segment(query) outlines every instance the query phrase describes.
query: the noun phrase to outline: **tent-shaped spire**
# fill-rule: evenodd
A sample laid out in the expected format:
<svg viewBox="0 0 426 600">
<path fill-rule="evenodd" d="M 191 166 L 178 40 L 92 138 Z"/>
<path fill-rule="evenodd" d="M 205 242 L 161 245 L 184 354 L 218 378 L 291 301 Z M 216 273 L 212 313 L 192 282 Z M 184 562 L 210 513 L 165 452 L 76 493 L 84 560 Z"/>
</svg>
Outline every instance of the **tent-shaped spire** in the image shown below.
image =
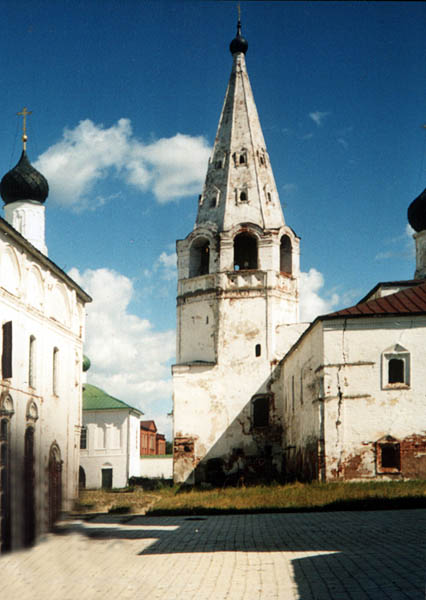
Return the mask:
<svg viewBox="0 0 426 600">
<path fill-rule="evenodd" d="M 284 225 L 284 218 L 251 87 L 246 68 L 245 55 L 248 45 L 241 33 L 241 26 L 239 21 L 236 38 L 231 42 L 230 48 L 233 58 L 233 65 L 217 132 L 212 155 L 209 164 L 203 192 L 200 198 L 196 226 L 210 222 L 215 224 L 220 231 L 228 230 L 240 223 L 252 223 L 264 229 L 276 229 Z"/>
</svg>

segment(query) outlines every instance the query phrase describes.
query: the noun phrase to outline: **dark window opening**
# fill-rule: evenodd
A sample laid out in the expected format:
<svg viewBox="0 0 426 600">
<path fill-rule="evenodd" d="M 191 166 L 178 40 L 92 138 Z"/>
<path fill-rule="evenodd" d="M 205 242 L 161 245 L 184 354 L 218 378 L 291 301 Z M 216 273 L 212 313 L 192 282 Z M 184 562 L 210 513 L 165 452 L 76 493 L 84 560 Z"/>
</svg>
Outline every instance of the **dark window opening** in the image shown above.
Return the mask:
<svg viewBox="0 0 426 600">
<path fill-rule="evenodd" d="M 80 439 L 80 449 L 87 449 L 87 428 L 88 427 L 84 426 L 81 428 Z"/>
<path fill-rule="evenodd" d="M 264 397 L 259 397 L 253 400 L 253 427 L 267 427 L 269 424 L 269 396 L 262 396 Z"/>
<path fill-rule="evenodd" d="M 256 357 L 260 357 L 261 355 L 261 344 L 256 344 L 255 349 L 255 355 Z"/>
<path fill-rule="evenodd" d="M 3 324 L 2 329 L 2 378 L 12 378 L 12 321 L 8 321 Z"/>
<path fill-rule="evenodd" d="M 246 202 L 247 200 L 247 193 L 244 191 L 243 190 L 240 194 L 240 201 L 242 202 Z"/>
<path fill-rule="evenodd" d="M 388 383 L 404 383 L 404 359 L 393 358 L 389 360 L 388 367 Z"/>
<path fill-rule="evenodd" d="M 207 274 L 209 273 L 209 261 L 210 251 L 209 242 L 203 238 L 204 239 L 195 240 L 191 247 L 190 252 L 190 270 L 189 277 L 194 277 Z"/>
<path fill-rule="evenodd" d="M 234 240 L 234 270 L 258 269 L 257 252 L 257 241 L 255 237 L 246 233 L 241 233 L 236 236 Z"/>
<path fill-rule="evenodd" d="M 400 444 L 396 443 L 386 443 L 384 444 L 380 444 L 380 462 L 382 468 L 391 468 L 395 469 L 400 470 Z"/>
<path fill-rule="evenodd" d="M 267 195 L 267 201 L 270 202 L 271 202 L 272 198 L 271 194 L 268 190 Z"/>
<path fill-rule="evenodd" d="M 290 274 L 292 273 L 292 248 L 290 239 L 288 235 L 283 235 L 281 239 L 280 246 L 280 271 Z"/>
<path fill-rule="evenodd" d="M 215 166 L 217 169 L 221 169 L 222 167 L 222 162 L 223 161 L 220 160 L 216 161 Z"/>
<path fill-rule="evenodd" d="M 212 208 L 216 207 L 217 203 L 216 199 L 214 196 L 212 199 L 211 197 L 210 203 L 210 207 Z"/>
<path fill-rule="evenodd" d="M 239 159 L 239 163 L 241 164 L 245 164 L 246 162 L 246 158 L 244 154 L 241 154 Z"/>
</svg>

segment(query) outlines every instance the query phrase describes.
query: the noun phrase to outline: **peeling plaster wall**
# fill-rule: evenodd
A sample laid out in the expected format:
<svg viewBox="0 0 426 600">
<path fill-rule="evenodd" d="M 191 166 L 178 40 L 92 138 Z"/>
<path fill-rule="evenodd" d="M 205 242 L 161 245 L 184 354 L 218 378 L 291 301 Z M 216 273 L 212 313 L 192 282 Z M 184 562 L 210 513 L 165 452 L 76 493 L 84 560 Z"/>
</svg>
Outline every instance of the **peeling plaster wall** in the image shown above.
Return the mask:
<svg viewBox="0 0 426 600">
<path fill-rule="evenodd" d="M 397 320 L 390 317 L 323 321 L 323 352 L 318 354 L 322 362 L 316 368 L 319 387 L 299 409 L 299 417 L 286 420 L 286 440 L 295 446 L 294 453 L 298 455 L 313 453 L 316 438 L 318 449 L 318 463 L 321 463 L 321 447 L 323 443 L 323 478 L 328 480 L 393 477 L 426 477 L 426 423 L 424 375 L 425 371 L 424 339 L 426 324 L 425 317 L 404 317 Z M 408 350 L 410 358 L 409 365 L 409 384 L 387 384 L 383 353 L 397 344 Z M 320 323 L 306 337 L 295 352 L 285 360 L 284 371 L 285 383 L 288 389 L 291 384 L 291 377 L 300 378 L 300 365 L 303 361 L 296 358 L 298 354 L 313 360 L 317 351 L 312 342 Z M 400 445 L 401 457 L 400 469 L 387 470 L 381 468 L 378 453 L 378 442 L 389 437 Z M 310 443 L 305 426 L 310 420 L 317 406 L 318 425 Z M 292 473 L 297 477 L 306 475 L 304 466 L 299 474 L 293 464 Z"/>
</svg>

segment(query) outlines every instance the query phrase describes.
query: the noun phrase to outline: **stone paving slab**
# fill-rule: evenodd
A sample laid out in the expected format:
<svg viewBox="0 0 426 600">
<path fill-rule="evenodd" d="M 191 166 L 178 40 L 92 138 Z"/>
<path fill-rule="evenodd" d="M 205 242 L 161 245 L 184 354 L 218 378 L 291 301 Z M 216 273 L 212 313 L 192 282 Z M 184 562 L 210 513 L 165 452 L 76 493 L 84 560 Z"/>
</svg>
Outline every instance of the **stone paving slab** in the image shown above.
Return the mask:
<svg viewBox="0 0 426 600">
<path fill-rule="evenodd" d="M 374 600 L 425 599 L 425 550 L 426 510 L 239 515 L 197 517 L 98 517 L 87 522 L 69 522 L 66 534 L 50 535 L 33 549 L 0 557 L 0 598 L 6 600 L 93 600 L 108 598 L 120 600 L 181 600 Z"/>
</svg>

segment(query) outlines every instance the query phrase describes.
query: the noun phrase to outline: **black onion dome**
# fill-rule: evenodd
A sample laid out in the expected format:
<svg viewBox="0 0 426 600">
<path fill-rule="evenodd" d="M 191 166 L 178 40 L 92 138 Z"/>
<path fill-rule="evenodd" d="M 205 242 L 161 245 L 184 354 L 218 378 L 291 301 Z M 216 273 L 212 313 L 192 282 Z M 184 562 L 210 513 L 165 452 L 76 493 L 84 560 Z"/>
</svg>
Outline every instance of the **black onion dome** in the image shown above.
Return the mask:
<svg viewBox="0 0 426 600">
<path fill-rule="evenodd" d="M 44 203 L 48 195 L 49 189 L 48 183 L 45 177 L 33 167 L 30 163 L 25 150 L 24 149 L 19 161 L 15 167 L 5 174 L 0 183 L 0 194 L 5 204 L 23 200 L 32 200 Z"/>
<path fill-rule="evenodd" d="M 230 46 L 230 50 L 231 54 L 240 53 L 246 53 L 248 48 L 248 43 L 246 39 L 241 35 L 241 23 L 242 22 L 238 21 L 237 30 L 237 34 L 235 38 L 231 41 Z"/>
<path fill-rule="evenodd" d="M 416 232 L 426 230 L 426 187 L 425 190 L 409 205 L 408 210 L 408 219 L 409 223 Z"/>
</svg>

